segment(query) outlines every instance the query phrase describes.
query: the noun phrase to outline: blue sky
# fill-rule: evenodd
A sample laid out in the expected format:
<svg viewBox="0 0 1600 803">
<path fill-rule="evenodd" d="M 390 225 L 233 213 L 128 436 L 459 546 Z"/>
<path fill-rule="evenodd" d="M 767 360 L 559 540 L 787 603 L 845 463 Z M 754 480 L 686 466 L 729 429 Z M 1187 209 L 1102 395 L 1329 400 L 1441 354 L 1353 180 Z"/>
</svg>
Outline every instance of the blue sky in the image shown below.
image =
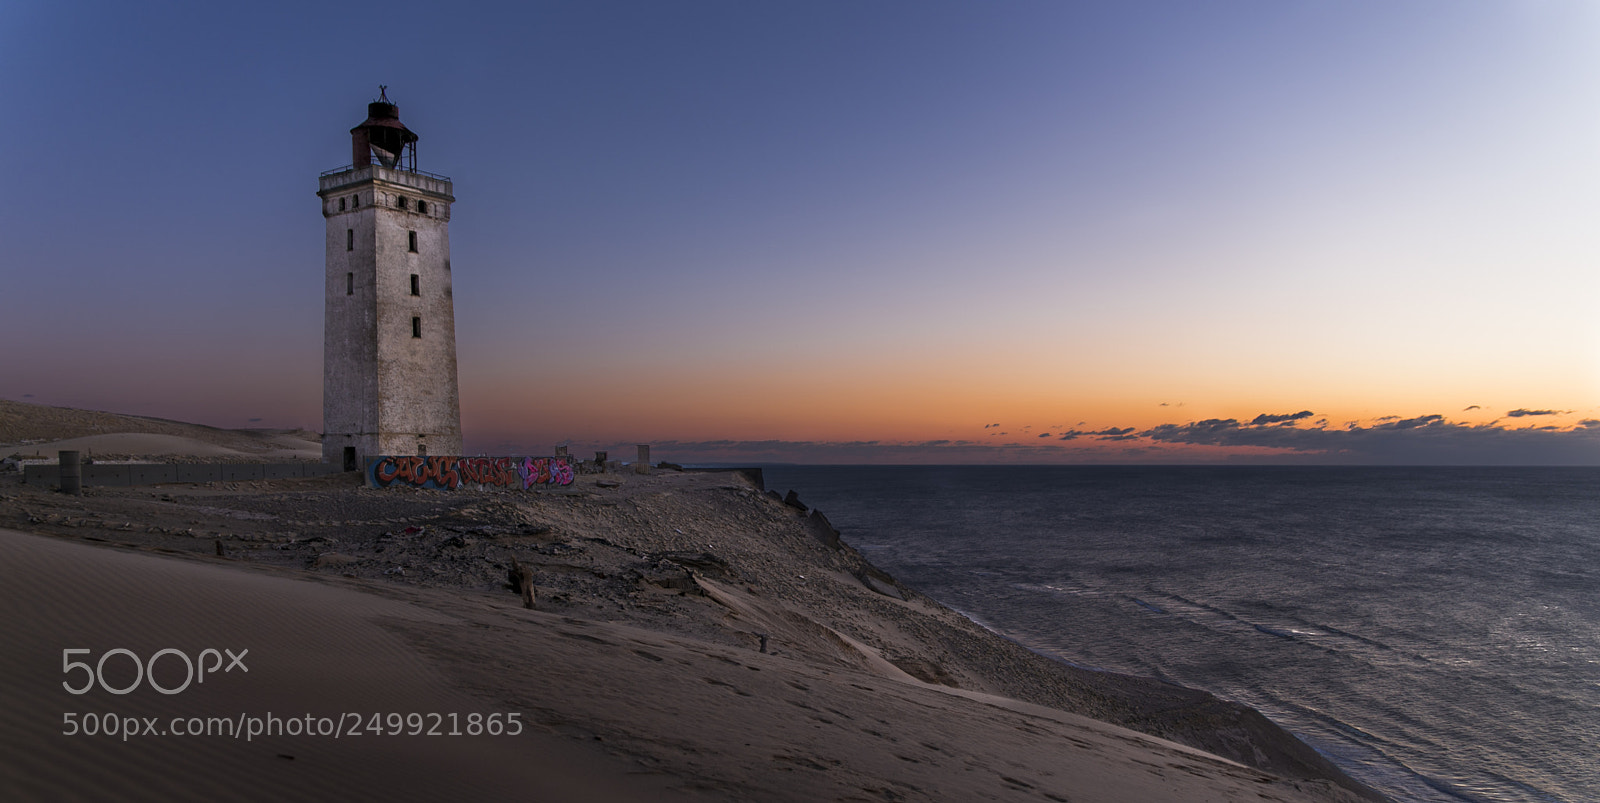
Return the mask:
<svg viewBox="0 0 1600 803">
<path fill-rule="evenodd" d="M 419 142 L 420 167 L 456 180 L 452 240 L 464 425 L 469 449 L 494 451 L 670 442 L 684 459 L 1031 461 L 1600 462 L 1592 421 L 1600 418 L 1600 238 L 1600 7 L 1588 2 L 642 3 L 418 4 L 22 3 L 0 10 L 0 162 L 9 190 L 0 194 L 0 336 L 29 345 L 0 358 L 0 397 L 179 418 L 226 426 L 320 425 L 322 223 L 314 194 L 316 174 L 348 160 L 347 133 L 384 83 Z M 1305 409 L 1287 440 L 1168 438 Z M 1426 443 L 1387 425 L 1425 420 Z"/>
</svg>

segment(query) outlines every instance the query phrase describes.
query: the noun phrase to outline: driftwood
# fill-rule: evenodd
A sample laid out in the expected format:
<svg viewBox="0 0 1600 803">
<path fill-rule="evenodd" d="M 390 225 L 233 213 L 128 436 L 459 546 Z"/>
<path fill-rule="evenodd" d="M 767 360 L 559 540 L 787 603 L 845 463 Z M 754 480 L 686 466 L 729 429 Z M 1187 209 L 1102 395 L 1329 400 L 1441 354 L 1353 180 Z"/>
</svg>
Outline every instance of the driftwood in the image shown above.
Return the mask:
<svg viewBox="0 0 1600 803">
<path fill-rule="evenodd" d="M 527 567 L 520 564 L 513 555 L 511 568 L 508 572 L 508 582 L 513 591 L 518 593 L 522 596 L 524 607 L 530 609 L 534 608 L 535 594 L 532 581 L 532 571 Z"/>
</svg>

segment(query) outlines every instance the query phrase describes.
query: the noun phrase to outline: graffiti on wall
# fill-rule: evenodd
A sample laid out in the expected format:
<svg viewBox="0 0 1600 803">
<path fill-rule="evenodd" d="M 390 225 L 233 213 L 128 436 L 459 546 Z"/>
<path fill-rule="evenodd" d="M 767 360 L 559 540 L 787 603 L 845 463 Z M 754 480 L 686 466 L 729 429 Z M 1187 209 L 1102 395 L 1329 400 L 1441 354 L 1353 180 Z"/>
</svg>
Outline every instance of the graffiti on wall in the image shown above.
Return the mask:
<svg viewBox="0 0 1600 803">
<path fill-rule="evenodd" d="M 537 487 L 567 486 L 572 484 L 574 477 L 572 458 L 568 456 L 533 457 L 383 456 L 369 460 L 367 466 L 367 485 L 376 488 L 399 487 L 454 489 L 465 486 L 477 488 L 488 487 L 525 490 Z"/>
</svg>

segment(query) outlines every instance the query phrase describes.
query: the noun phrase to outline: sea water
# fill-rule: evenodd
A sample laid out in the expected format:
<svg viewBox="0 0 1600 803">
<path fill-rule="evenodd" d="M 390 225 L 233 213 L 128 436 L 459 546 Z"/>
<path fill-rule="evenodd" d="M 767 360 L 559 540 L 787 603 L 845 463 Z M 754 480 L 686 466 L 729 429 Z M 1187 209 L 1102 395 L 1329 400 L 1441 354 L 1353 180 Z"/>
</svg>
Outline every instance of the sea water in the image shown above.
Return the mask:
<svg viewBox="0 0 1600 803">
<path fill-rule="evenodd" d="M 849 543 L 895 577 L 1040 653 L 1077 665 L 1169 680 L 1255 707 L 1317 749 L 1357 779 L 1400 801 L 1600 801 L 1600 468 L 1018 467 L 769 467 L 765 469 L 768 488 L 797 490 L 803 501 L 824 511 Z"/>
</svg>

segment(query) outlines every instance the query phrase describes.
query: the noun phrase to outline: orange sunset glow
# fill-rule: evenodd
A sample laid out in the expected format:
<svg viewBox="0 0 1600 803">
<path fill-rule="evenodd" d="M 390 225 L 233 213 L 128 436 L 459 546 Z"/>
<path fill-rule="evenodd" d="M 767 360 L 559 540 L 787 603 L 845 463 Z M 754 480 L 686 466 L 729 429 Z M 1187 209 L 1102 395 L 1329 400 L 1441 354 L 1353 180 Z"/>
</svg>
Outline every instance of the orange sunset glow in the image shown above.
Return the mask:
<svg viewBox="0 0 1600 803">
<path fill-rule="evenodd" d="M 462 51 L 456 73 L 396 63 L 383 79 L 403 100 L 426 169 L 453 176 L 456 198 L 450 232 L 463 436 L 469 452 L 615 449 L 649 441 L 681 461 L 880 462 L 1298 461 L 1600 463 L 1591 421 L 1600 418 L 1600 239 L 1600 104 L 1600 11 L 1588 3 L 1453 8 L 1449 26 L 1421 7 L 1208 12 L 1181 8 L 1137 20 L 1085 7 L 985 12 L 974 6 L 916 22 L 863 11 L 859 29 L 806 18 L 734 37 L 696 28 L 693 60 L 663 41 L 633 42 L 606 60 L 556 41 L 534 53 L 520 40 Z M 5 226 L 9 339 L 38 345 L 4 359 L 4 398 L 242 426 L 320 427 L 322 222 L 313 195 L 318 173 L 346 158 L 351 90 L 293 58 L 263 83 L 262 65 L 215 52 L 210 72 L 254 88 L 247 104 L 142 45 L 108 43 L 71 63 L 144 65 L 113 98 L 93 89 L 102 70 L 74 69 L 11 99 L 16 120 L 0 145 L 13 186 Z M 126 120 L 145 172 L 106 178 L 72 156 L 88 148 L 68 122 L 89 115 Z M 213 166 L 262 153 L 246 170 L 251 204 L 196 207 L 191 198 L 216 196 Z M 62 57 L 19 33 L 0 52 L 19 75 Z M 102 191 L 140 201 L 114 209 L 78 200 Z M 1265 430 L 1249 421 L 1311 411 Z M 1239 422 L 1238 431 L 1204 431 L 1210 420 Z"/>
</svg>

